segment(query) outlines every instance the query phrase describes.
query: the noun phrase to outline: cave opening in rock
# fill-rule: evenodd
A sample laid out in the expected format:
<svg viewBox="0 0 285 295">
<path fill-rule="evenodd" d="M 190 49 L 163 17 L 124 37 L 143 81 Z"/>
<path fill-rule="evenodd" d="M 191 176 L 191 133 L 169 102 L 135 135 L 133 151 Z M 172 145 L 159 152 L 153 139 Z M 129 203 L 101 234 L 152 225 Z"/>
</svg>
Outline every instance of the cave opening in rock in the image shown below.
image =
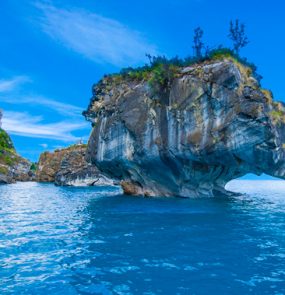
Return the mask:
<svg viewBox="0 0 285 295">
<path fill-rule="evenodd" d="M 282 179 L 275 177 L 271 176 L 263 173 L 262 175 L 258 175 L 250 173 L 247 174 L 242 177 L 235 179 L 236 180 L 279 180 L 279 181 Z"/>
<path fill-rule="evenodd" d="M 265 174 L 260 175 L 260 176 L 253 174 L 249 173 L 242 177 L 232 180 L 226 184 L 226 190 L 236 193 L 245 194 L 249 194 L 251 193 L 256 195 L 257 194 L 262 195 L 268 191 L 268 195 L 272 195 L 272 192 L 283 190 L 285 189 L 285 181 L 279 178 L 273 177 L 269 175 Z"/>
</svg>

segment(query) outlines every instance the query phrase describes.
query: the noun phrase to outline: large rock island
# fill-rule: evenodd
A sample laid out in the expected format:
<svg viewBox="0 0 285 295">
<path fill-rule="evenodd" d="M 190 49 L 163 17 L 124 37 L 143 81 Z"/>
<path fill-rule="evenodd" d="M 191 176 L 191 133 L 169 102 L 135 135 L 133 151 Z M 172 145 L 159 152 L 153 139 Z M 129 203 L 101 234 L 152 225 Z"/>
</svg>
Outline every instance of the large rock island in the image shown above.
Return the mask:
<svg viewBox="0 0 285 295">
<path fill-rule="evenodd" d="M 279 102 L 273 102 L 271 92 L 262 89 L 251 68 L 230 57 L 209 60 L 189 67 L 176 67 L 171 76 L 160 77 L 156 69 L 140 76 L 132 74 L 106 76 L 93 88 L 93 97 L 87 110 L 84 114 L 94 127 L 88 144 L 87 159 L 100 169 L 106 175 L 120 181 L 126 194 L 152 196 L 174 196 L 189 197 L 205 195 L 209 196 L 226 194 L 225 185 L 231 180 L 249 173 L 259 174 L 264 173 L 281 178 L 285 178 L 285 130 L 284 126 L 285 118 L 284 105 Z"/>
</svg>

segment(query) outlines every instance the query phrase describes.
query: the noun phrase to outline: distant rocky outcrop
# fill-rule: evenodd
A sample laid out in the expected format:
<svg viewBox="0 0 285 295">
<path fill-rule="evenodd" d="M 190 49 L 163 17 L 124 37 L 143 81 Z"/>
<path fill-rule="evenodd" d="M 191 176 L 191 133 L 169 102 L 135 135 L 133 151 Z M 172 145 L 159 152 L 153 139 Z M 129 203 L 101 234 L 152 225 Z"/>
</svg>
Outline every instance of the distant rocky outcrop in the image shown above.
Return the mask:
<svg viewBox="0 0 285 295">
<path fill-rule="evenodd" d="M 39 159 L 37 168 L 36 173 L 36 180 L 39 182 L 54 182 L 56 173 L 58 172 L 60 168 L 61 162 L 65 154 L 68 153 L 68 149 L 59 149 L 52 152 L 50 152 L 46 151 L 41 154 Z"/>
<path fill-rule="evenodd" d="M 32 163 L 29 161 L 23 158 L 17 154 L 11 139 L 7 133 L 0 127 L 0 184 L 6 184 L 13 183 L 17 181 L 30 181 L 34 180 L 34 172 L 32 168 Z M 0 110 L 0 120 L 2 117 L 2 113 Z"/>
<path fill-rule="evenodd" d="M 113 181 L 102 174 L 98 170 L 94 165 L 92 165 L 85 160 L 86 149 L 86 145 L 80 144 L 78 145 L 74 145 L 67 148 L 56 150 L 53 152 L 44 152 L 40 157 L 36 174 L 37 181 L 42 182 L 53 182 L 57 185 L 66 186 L 82 186 L 105 185 L 112 185 L 115 183 Z"/>
<path fill-rule="evenodd" d="M 87 158 L 105 174 L 120 181 L 125 192 L 132 195 L 193 197 L 204 195 L 209 196 L 226 194 L 225 185 L 231 180 L 249 173 L 259 174 L 264 173 L 285 179 L 285 109 L 283 103 L 273 101 L 271 92 L 261 89 L 250 68 L 232 58 L 228 57 L 208 61 L 191 66 L 178 68 L 173 79 L 161 87 L 153 87 L 153 77 L 134 78 L 113 75 L 104 77 L 94 88 L 93 97 L 87 110 L 84 114 L 94 127 L 88 146 Z"/>
</svg>

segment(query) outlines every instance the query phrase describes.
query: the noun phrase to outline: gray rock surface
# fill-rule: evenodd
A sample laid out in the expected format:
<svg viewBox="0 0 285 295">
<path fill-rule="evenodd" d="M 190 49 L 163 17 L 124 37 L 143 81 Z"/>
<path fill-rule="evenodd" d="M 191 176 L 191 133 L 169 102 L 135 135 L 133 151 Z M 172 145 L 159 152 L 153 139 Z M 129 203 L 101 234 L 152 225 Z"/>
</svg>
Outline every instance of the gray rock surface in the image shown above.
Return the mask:
<svg viewBox="0 0 285 295">
<path fill-rule="evenodd" d="M 96 167 L 85 161 L 86 149 L 86 145 L 74 145 L 67 148 L 57 150 L 53 152 L 44 152 L 40 157 L 36 174 L 36 178 L 38 182 L 53 182 L 57 185 L 64 186 L 83 186 L 106 185 L 113 185 L 114 183 L 112 180 L 102 174 Z"/>
<path fill-rule="evenodd" d="M 61 161 L 60 166 L 58 170 L 55 175 L 55 184 L 63 186 L 91 186 L 110 185 L 114 185 L 114 181 L 103 175 L 96 167 L 85 161 L 86 150 L 86 146 L 80 145 L 74 148 L 68 150 L 70 151 L 64 155 Z"/>
<path fill-rule="evenodd" d="M 273 102 L 271 93 L 260 88 L 259 84 L 252 75 L 249 68 L 231 59 L 224 59 L 204 63 L 181 69 L 179 74 L 168 89 L 155 94 L 146 80 L 137 81 L 126 79 L 119 81 L 111 77 L 105 77 L 94 89 L 94 95 L 85 114 L 86 118 L 95 126 L 89 141 L 87 158 L 105 174 L 120 181 L 125 192 L 132 195 L 194 197 L 203 195 L 210 196 L 227 194 L 224 188 L 227 182 L 249 173 L 259 174 L 264 173 L 281 178 L 285 178 L 284 152 L 285 134 L 285 109 L 282 103 Z"/>
</svg>

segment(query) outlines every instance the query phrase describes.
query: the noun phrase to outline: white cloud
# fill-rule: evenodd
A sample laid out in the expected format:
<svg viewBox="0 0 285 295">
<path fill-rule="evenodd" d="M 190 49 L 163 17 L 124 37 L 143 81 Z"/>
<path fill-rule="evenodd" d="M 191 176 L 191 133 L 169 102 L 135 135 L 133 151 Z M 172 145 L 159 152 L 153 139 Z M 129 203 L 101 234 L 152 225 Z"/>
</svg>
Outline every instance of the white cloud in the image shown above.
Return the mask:
<svg viewBox="0 0 285 295">
<path fill-rule="evenodd" d="M 16 105 L 24 105 L 26 110 L 29 106 L 37 107 L 38 106 L 40 110 L 47 109 L 47 108 L 58 113 L 62 119 L 58 122 L 54 123 L 46 123 L 47 116 L 32 115 L 24 112 L 4 111 L 2 122 L 2 127 L 10 133 L 27 137 L 53 139 L 68 142 L 66 141 L 73 142 L 79 140 L 79 137 L 74 136 L 73 132 L 85 129 L 90 128 L 89 124 L 85 122 L 81 114 L 82 112 L 82 108 L 66 103 L 61 102 L 38 95 L 27 95 L 21 88 L 18 92 L 18 86 L 32 80 L 26 76 L 18 76 L 12 79 L 0 80 L 0 102 L 3 102 Z M 46 148 L 43 144 L 42 147 Z"/>
<path fill-rule="evenodd" d="M 12 134 L 24 136 L 28 137 L 39 138 L 54 139 L 62 141 L 71 142 L 76 141 L 80 139 L 80 137 L 77 137 L 72 134 L 75 131 L 85 129 L 89 124 L 83 121 L 74 122 L 70 123 L 70 121 L 62 121 L 54 123 L 44 123 L 41 116 L 32 116 L 27 113 L 15 112 L 6 111 L 4 115 L 2 122 L 5 130 Z"/>
<path fill-rule="evenodd" d="M 71 116 L 77 116 L 82 114 L 82 108 L 67 103 L 63 103 L 56 100 L 52 99 L 39 95 L 28 95 L 24 93 L 17 91 L 18 86 L 32 81 L 31 77 L 25 76 L 17 76 L 11 79 L 6 79 L 0 80 L 0 102 L 3 102 L 13 104 L 25 104 L 25 105 L 29 104 L 33 106 L 42 106 L 53 110 L 62 115 Z"/>
<path fill-rule="evenodd" d="M 69 116 L 81 116 L 83 109 L 77 106 L 72 105 L 67 103 L 63 103 L 46 97 L 37 95 L 35 96 L 16 94 L 6 95 L 8 94 L 0 96 L 0 101 L 7 103 L 14 104 L 23 104 L 27 105 L 28 104 L 34 106 L 43 106 L 43 107 L 51 109 L 62 115 Z"/>
<path fill-rule="evenodd" d="M 48 147 L 48 144 L 44 143 L 38 145 L 45 149 Z"/>
<path fill-rule="evenodd" d="M 27 76 L 19 76 L 9 79 L 4 79 L 0 80 L 0 93 L 4 93 L 12 91 L 16 89 L 20 84 L 31 81 Z"/>
<path fill-rule="evenodd" d="M 26 102 L 27 102 L 44 106 L 54 110 L 63 115 L 71 115 L 76 116 L 74 115 L 79 115 L 81 116 L 83 109 L 77 106 L 72 105 L 70 104 L 64 103 L 54 100 L 46 98 L 41 96 L 36 96 L 38 97 L 26 97 Z"/>
<path fill-rule="evenodd" d="M 89 59 L 100 63 L 104 62 L 118 66 L 123 66 L 136 64 L 145 61 L 145 53 L 156 54 L 156 47 L 145 39 L 140 32 L 132 30 L 118 21 L 103 17 L 97 14 L 89 12 L 85 10 L 77 9 L 61 9 L 51 5 L 37 3 L 35 5 L 42 11 L 43 15 L 38 20 L 43 31 L 51 37 L 55 39 L 68 48 L 80 54 Z"/>
</svg>

